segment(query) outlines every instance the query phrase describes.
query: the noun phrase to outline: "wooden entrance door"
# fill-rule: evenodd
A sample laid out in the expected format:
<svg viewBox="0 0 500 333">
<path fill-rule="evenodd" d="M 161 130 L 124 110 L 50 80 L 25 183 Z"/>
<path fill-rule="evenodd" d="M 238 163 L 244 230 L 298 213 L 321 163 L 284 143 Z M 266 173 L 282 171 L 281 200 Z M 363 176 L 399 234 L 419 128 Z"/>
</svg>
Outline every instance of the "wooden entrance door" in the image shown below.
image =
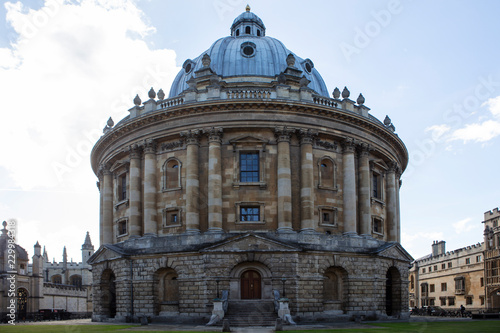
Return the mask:
<svg viewBox="0 0 500 333">
<path fill-rule="evenodd" d="M 257 271 L 253 270 L 245 271 L 241 277 L 241 299 L 261 299 L 261 276 Z"/>
</svg>

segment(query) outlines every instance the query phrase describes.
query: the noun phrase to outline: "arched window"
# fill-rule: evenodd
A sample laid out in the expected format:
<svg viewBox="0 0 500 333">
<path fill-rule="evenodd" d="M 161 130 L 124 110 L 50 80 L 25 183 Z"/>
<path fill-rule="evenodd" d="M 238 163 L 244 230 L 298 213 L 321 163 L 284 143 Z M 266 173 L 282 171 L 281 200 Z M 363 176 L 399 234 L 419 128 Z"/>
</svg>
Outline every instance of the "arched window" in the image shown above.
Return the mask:
<svg viewBox="0 0 500 333">
<path fill-rule="evenodd" d="M 248 25 L 245 29 L 245 33 L 247 34 L 251 34 L 251 27 L 249 26 Z"/>
<path fill-rule="evenodd" d="M 164 163 L 163 168 L 163 179 L 164 177 L 163 186 L 163 190 L 176 190 L 181 188 L 181 165 L 180 161 L 174 158 L 170 158 Z"/>
<path fill-rule="evenodd" d="M 70 284 L 76 287 L 81 288 L 82 286 L 82 277 L 79 275 L 72 275 L 70 278 Z"/>
<path fill-rule="evenodd" d="M 257 36 L 261 36 L 261 32 L 260 29 L 257 29 Z"/>
<path fill-rule="evenodd" d="M 62 284 L 62 279 L 61 275 L 57 274 L 51 277 L 51 282 L 55 284 Z"/>
<path fill-rule="evenodd" d="M 236 31 L 236 36 L 239 36 L 240 34 L 240 32 L 238 28 Z"/>
<path fill-rule="evenodd" d="M 324 311 L 345 311 L 345 301 L 347 298 L 347 290 L 346 286 L 347 272 L 341 267 L 330 267 L 325 271 L 324 276 L 323 285 L 323 289 Z"/>
<path fill-rule="evenodd" d="M 154 293 L 155 301 L 155 312 L 157 315 L 161 312 L 164 313 L 169 312 L 178 313 L 179 291 L 178 276 L 175 270 L 168 268 L 162 268 L 155 272 L 153 279 L 155 287 Z"/>
<path fill-rule="evenodd" d="M 337 188 L 336 179 L 336 165 L 333 159 L 329 157 L 324 157 L 319 160 L 318 166 L 319 170 L 319 188 L 334 190 L 338 189 Z"/>
</svg>

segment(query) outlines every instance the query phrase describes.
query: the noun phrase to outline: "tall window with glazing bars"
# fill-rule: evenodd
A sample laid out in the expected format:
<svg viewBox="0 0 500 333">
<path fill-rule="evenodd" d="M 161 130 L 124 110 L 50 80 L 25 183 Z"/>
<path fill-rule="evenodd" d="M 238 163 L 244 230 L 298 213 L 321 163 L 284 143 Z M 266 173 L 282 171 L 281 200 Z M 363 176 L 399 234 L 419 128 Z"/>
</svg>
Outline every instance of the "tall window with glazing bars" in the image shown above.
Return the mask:
<svg viewBox="0 0 500 333">
<path fill-rule="evenodd" d="M 240 155 L 240 182 L 259 182 L 259 152 L 241 152 Z"/>
</svg>

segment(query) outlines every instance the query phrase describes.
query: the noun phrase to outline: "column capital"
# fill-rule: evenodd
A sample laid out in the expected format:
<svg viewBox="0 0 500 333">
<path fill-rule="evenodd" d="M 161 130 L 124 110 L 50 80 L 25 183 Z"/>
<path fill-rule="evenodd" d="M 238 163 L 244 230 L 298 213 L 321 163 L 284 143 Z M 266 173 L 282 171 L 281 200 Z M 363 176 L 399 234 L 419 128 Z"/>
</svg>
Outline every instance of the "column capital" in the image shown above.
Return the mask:
<svg viewBox="0 0 500 333">
<path fill-rule="evenodd" d="M 180 136 L 184 138 L 186 142 L 186 145 L 199 145 L 199 139 L 202 133 L 202 131 L 198 129 L 194 129 L 196 130 L 190 130 L 181 132 L 180 135 Z"/>
<path fill-rule="evenodd" d="M 372 152 L 373 150 L 373 149 L 371 145 L 367 143 L 363 142 L 359 142 L 357 146 L 358 153 L 360 157 L 363 156 L 369 156 L 371 150 Z"/>
<path fill-rule="evenodd" d="M 221 127 L 212 127 L 204 130 L 204 133 L 208 135 L 209 141 L 210 142 L 222 143 L 223 132 L 223 128 Z"/>
<path fill-rule="evenodd" d="M 356 144 L 357 143 L 355 139 L 350 137 L 346 137 L 341 143 L 343 150 L 344 153 L 353 153 L 355 152 Z"/>
<path fill-rule="evenodd" d="M 297 133 L 300 139 L 300 144 L 313 144 L 314 140 L 318 135 L 318 131 L 316 130 L 303 128 L 299 128 L 301 129 L 298 129 Z"/>
<path fill-rule="evenodd" d="M 387 173 L 399 173 L 399 169 L 400 169 L 397 163 L 398 162 L 391 161 L 387 163 L 388 167 Z"/>
<path fill-rule="evenodd" d="M 133 159 L 137 159 L 141 158 L 142 147 L 138 144 L 131 144 L 127 149 L 129 153 L 130 158 Z"/>
<path fill-rule="evenodd" d="M 145 154 L 152 154 L 156 153 L 157 145 L 157 144 L 156 140 L 152 139 L 145 139 L 143 143 L 143 149 Z"/>
<path fill-rule="evenodd" d="M 97 172 L 97 176 L 99 179 L 100 180 L 106 175 L 111 175 L 112 173 L 110 169 L 110 165 L 106 163 L 107 164 L 100 164 Z"/>
<path fill-rule="evenodd" d="M 278 143 L 281 142 L 290 142 L 291 138 L 291 136 L 296 130 L 293 128 L 289 128 L 286 126 L 282 126 L 284 127 L 276 127 L 274 131 Z"/>
</svg>

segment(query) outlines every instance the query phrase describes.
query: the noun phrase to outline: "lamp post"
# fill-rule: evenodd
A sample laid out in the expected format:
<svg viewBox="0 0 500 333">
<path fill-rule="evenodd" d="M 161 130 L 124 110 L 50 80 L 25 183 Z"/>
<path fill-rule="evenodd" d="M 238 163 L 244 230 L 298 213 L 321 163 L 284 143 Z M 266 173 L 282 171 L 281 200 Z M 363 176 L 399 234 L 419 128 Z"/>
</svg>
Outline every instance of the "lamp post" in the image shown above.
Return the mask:
<svg viewBox="0 0 500 333">
<path fill-rule="evenodd" d="M 286 298 L 285 287 L 286 278 L 284 276 L 282 279 L 282 292 L 283 296 L 281 297 Z"/>
<path fill-rule="evenodd" d="M 217 290 L 217 299 L 220 299 L 219 290 L 219 285 L 220 279 L 218 278 L 216 278 Z"/>
</svg>

